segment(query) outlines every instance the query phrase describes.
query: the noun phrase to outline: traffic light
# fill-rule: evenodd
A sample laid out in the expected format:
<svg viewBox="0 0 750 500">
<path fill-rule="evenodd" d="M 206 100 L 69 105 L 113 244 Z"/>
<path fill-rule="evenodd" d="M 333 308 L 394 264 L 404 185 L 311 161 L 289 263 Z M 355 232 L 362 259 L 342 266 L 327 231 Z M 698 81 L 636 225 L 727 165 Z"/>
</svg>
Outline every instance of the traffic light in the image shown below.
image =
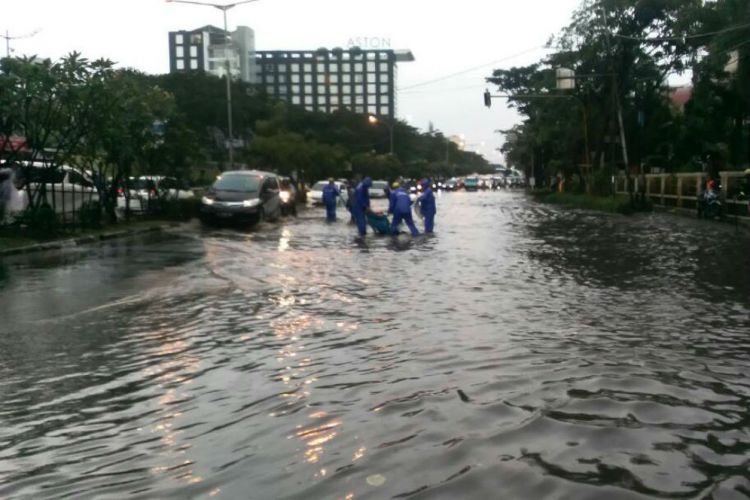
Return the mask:
<svg viewBox="0 0 750 500">
<path fill-rule="evenodd" d="M 490 90 L 485 90 L 484 97 L 484 102 L 486 107 L 491 108 L 492 102 L 491 103 L 492 97 L 489 91 Z"/>
</svg>

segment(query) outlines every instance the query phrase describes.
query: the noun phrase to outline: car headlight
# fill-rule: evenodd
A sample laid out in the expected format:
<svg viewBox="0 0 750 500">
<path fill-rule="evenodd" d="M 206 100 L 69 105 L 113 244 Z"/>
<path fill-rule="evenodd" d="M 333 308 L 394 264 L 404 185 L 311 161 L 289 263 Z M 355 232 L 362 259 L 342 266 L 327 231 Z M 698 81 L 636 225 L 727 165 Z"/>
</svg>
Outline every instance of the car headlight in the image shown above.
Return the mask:
<svg viewBox="0 0 750 500">
<path fill-rule="evenodd" d="M 243 203 L 243 207 L 250 208 L 258 206 L 260 204 L 260 200 L 258 199 L 253 199 L 251 200 L 244 200 Z"/>
<path fill-rule="evenodd" d="M 283 191 L 281 192 L 280 193 L 280 198 L 283 203 L 288 203 L 290 200 L 291 195 L 290 194 L 288 191 Z"/>
<path fill-rule="evenodd" d="M 204 196 L 202 199 L 202 203 L 209 206 L 213 205 L 215 200 Z"/>
</svg>

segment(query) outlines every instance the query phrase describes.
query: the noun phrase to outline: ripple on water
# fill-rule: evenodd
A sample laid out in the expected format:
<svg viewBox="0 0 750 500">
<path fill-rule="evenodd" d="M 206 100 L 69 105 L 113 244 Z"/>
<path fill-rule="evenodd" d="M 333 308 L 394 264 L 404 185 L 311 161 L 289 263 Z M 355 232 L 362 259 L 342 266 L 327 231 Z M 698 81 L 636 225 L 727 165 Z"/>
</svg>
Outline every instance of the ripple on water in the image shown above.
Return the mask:
<svg viewBox="0 0 750 500">
<path fill-rule="evenodd" d="M 302 211 L 300 218 L 254 231 L 205 230 L 186 236 L 120 242 L 61 258 L 22 258 L 3 265 L 0 295 L 10 318 L 0 325 L 0 497 L 87 497 L 366 498 L 477 497 L 528 498 L 740 498 L 750 496 L 750 434 L 746 412 L 750 401 L 750 326 L 748 234 L 707 232 L 699 222 L 653 215 L 625 218 L 537 205 L 514 193 L 443 194 L 436 237 L 396 243 L 371 237 L 364 246 L 354 243 L 352 226 L 323 224 L 318 210 Z"/>
</svg>

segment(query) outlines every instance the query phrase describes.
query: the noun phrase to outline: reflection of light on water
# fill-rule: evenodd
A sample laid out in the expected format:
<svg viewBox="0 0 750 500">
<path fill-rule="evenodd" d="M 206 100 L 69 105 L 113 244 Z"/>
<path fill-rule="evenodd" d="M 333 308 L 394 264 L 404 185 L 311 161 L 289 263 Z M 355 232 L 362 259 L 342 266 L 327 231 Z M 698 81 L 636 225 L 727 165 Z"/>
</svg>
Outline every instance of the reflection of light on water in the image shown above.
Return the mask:
<svg viewBox="0 0 750 500">
<path fill-rule="evenodd" d="M 279 252 L 286 252 L 289 248 L 289 244 L 292 234 L 289 229 L 285 228 L 282 232 L 279 242 L 278 249 Z"/>
<path fill-rule="evenodd" d="M 361 447 L 354 453 L 352 461 L 356 461 L 359 460 L 364 457 L 366 451 L 366 447 Z"/>
<path fill-rule="evenodd" d="M 295 435 L 307 445 L 307 449 L 304 454 L 305 459 L 309 464 L 314 464 L 319 462 L 324 451 L 324 445 L 333 440 L 338 434 L 337 428 L 343 423 L 341 421 L 335 420 L 319 426 L 307 429 L 299 427 Z"/>
</svg>

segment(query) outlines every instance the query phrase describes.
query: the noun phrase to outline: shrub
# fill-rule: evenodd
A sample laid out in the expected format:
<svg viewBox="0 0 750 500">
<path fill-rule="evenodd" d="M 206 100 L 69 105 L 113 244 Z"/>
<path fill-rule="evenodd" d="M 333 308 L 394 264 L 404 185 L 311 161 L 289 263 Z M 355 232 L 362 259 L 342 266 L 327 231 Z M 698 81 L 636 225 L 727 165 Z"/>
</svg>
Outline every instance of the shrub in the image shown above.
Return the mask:
<svg viewBox="0 0 750 500">
<path fill-rule="evenodd" d="M 48 203 L 35 208 L 29 208 L 20 215 L 16 217 L 16 222 L 22 226 L 26 226 L 29 230 L 45 235 L 52 235 L 57 233 L 60 228 L 59 220 L 53 208 Z"/>
<path fill-rule="evenodd" d="M 97 201 L 93 202 L 87 202 L 82 205 L 78 214 L 80 225 L 84 228 L 97 229 L 102 227 L 103 215 L 103 208 L 101 203 Z"/>
<path fill-rule="evenodd" d="M 160 206 L 160 214 L 168 219 L 184 221 L 199 217 L 201 202 L 199 198 L 193 197 L 195 198 L 182 199 L 163 200 Z"/>
</svg>

